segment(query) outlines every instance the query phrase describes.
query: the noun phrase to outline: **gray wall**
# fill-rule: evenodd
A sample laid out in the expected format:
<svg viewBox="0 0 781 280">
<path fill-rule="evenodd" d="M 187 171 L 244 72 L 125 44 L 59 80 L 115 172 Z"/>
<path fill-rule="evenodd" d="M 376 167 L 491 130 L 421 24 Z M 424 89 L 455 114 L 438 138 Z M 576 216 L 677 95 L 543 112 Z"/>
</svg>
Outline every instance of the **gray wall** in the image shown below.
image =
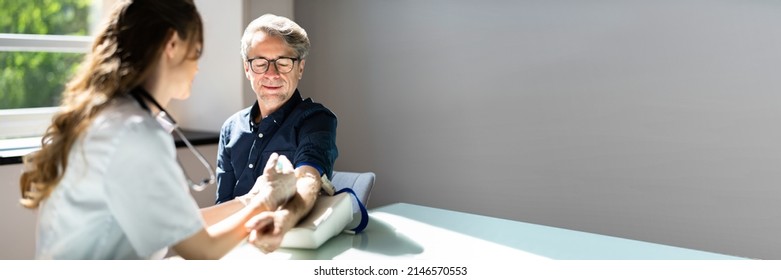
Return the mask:
<svg viewBox="0 0 781 280">
<path fill-rule="evenodd" d="M 369 1 L 365 0 L 295 1 L 295 18 L 309 33 L 313 46 L 300 87 L 303 94 L 329 106 L 339 116 L 337 170 L 374 171 L 378 176 L 370 207 L 406 202 L 753 258 L 781 259 L 781 149 L 781 3 L 774 1 L 614 0 L 580 1 L 576 0 L 500 1 L 430 0 Z"/>
<path fill-rule="evenodd" d="M 37 212 L 23 207 L 18 203 L 21 197 L 19 183 L 20 175 L 23 169 L 22 164 L 15 164 L 11 165 L 0 165 L 0 222 L 3 226 L 0 229 L 0 260 L 19 259 L 33 259 L 35 252 L 35 232 Z"/>
</svg>

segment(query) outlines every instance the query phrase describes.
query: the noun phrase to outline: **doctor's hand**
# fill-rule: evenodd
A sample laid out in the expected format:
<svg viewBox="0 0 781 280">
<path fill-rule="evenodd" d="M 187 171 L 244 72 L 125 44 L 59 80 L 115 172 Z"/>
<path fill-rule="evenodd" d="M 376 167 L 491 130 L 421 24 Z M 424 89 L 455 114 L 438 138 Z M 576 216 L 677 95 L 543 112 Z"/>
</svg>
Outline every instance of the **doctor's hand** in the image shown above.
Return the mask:
<svg viewBox="0 0 781 280">
<path fill-rule="evenodd" d="M 267 210 L 275 210 L 286 203 L 297 192 L 296 183 L 296 175 L 292 164 L 284 155 L 280 156 L 274 152 L 270 157 L 264 169 L 264 174 L 258 177 L 252 189 L 245 195 L 241 197 L 246 205 L 255 206 L 261 204 L 265 205 Z"/>
<path fill-rule="evenodd" d="M 267 254 L 276 250 L 280 247 L 285 233 L 292 228 L 289 217 L 290 212 L 284 208 L 276 211 L 269 211 L 263 212 L 255 216 L 248 221 L 245 226 L 250 233 L 248 237 L 247 241 L 255 246 L 265 254 Z"/>
</svg>

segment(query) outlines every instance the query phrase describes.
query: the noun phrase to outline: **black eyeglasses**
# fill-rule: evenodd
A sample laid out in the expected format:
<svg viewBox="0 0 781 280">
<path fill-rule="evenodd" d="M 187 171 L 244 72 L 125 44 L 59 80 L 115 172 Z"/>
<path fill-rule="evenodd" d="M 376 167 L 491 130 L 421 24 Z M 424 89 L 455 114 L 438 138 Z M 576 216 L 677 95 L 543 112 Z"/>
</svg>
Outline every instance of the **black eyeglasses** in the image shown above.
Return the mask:
<svg viewBox="0 0 781 280">
<path fill-rule="evenodd" d="M 246 60 L 249 64 L 252 71 L 257 74 L 264 74 L 269 69 L 269 65 L 273 63 L 277 72 L 284 74 L 292 71 L 296 61 L 300 60 L 300 58 L 282 57 L 275 59 L 270 60 L 265 58 L 257 57 Z"/>
</svg>

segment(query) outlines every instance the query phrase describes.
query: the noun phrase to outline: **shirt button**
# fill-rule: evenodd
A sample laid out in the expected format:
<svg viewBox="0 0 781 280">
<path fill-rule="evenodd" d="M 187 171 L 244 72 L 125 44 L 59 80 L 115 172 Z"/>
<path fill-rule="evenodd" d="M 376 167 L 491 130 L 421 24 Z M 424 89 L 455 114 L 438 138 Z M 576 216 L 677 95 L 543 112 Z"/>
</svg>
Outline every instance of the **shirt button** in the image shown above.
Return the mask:
<svg viewBox="0 0 781 280">
<path fill-rule="evenodd" d="M 258 136 L 259 138 L 263 138 L 263 134 L 261 133 L 259 133 Z"/>
<path fill-rule="evenodd" d="M 249 168 L 251 169 L 255 166 L 253 164 L 249 164 Z"/>
</svg>

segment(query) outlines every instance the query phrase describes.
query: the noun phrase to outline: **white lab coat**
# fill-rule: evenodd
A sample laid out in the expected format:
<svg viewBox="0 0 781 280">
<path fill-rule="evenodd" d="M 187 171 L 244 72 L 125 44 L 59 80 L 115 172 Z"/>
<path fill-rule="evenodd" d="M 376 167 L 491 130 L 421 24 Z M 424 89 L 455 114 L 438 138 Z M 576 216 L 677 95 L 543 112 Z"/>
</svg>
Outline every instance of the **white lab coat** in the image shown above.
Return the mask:
<svg viewBox="0 0 781 280">
<path fill-rule="evenodd" d="M 43 259 L 158 259 L 165 256 L 167 249 L 204 228 L 199 208 L 189 192 L 184 174 L 176 160 L 176 152 L 171 135 L 162 129 L 152 116 L 131 97 L 120 97 L 113 101 L 95 120 L 84 136 L 75 143 L 69 153 L 67 170 L 61 181 L 48 198 L 43 201 L 38 214 L 36 258 Z"/>
</svg>

